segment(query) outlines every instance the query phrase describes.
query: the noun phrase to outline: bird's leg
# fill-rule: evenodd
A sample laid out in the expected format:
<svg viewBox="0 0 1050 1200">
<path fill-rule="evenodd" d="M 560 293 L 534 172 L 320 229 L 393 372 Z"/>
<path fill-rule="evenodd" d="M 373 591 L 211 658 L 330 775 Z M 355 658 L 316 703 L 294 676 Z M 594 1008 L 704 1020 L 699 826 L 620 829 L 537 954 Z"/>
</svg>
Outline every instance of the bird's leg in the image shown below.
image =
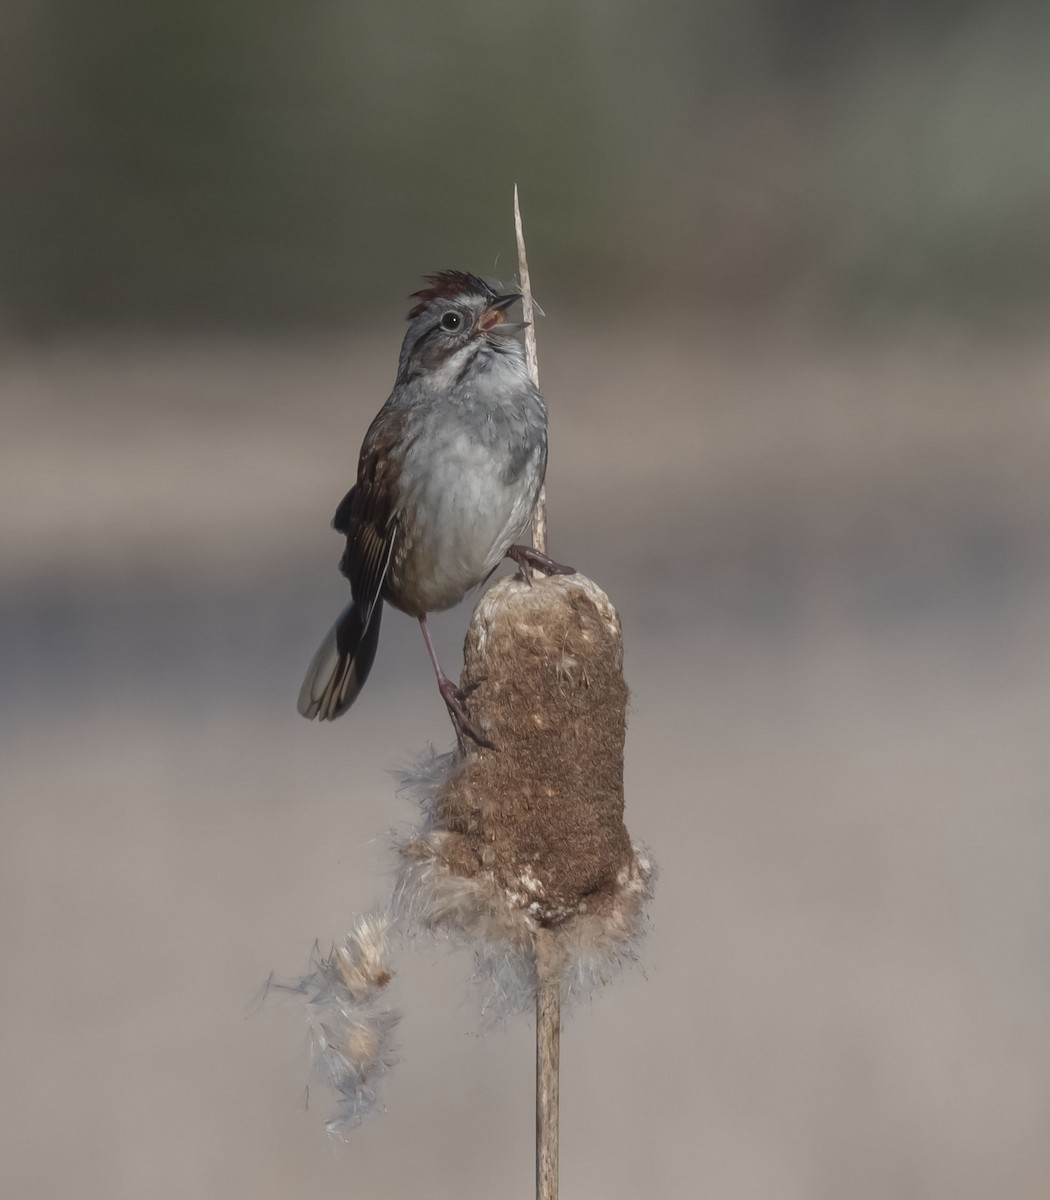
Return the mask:
<svg viewBox="0 0 1050 1200">
<path fill-rule="evenodd" d="M 495 750 L 495 745 L 474 726 L 467 713 L 465 703 L 468 695 L 477 685 L 477 681 L 465 691 L 448 678 L 440 667 L 429 633 L 426 617 L 422 616 L 418 620 L 437 679 L 440 694 L 446 705 L 454 728 L 461 741 L 463 736 L 468 737 L 480 746 Z"/>
<path fill-rule="evenodd" d="M 555 562 L 546 555 L 532 547 L 519 544 L 512 544 L 506 552 L 506 556 L 516 563 L 523 579 L 531 585 L 531 578 L 528 568 L 536 570 L 548 576 L 555 575 L 571 575 L 576 573 L 575 569 Z"/>
</svg>

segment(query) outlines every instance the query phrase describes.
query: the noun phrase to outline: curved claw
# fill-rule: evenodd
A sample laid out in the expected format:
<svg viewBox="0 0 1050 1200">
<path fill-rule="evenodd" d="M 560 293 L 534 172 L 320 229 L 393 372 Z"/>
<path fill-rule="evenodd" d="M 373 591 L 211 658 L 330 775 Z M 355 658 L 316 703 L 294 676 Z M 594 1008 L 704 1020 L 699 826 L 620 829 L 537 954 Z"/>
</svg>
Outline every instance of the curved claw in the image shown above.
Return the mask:
<svg viewBox="0 0 1050 1200">
<path fill-rule="evenodd" d="M 522 575 L 525 579 L 531 582 L 526 568 L 529 567 L 548 576 L 555 575 L 571 575 L 576 573 L 575 568 L 558 563 L 533 547 L 515 544 L 506 550 L 506 556 L 517 564 Z"/>
<path fill-rule="evenodd" d="M 463 737 L 469 738 L 482 747 L 495 750 L 496 746 L 472 723 L 466 710 L 465 703 L 468 695 L 476 689 L 481 680 L 475 681 L 465 690 L 459 688 L 452 680 L 446 678 L 439 682 L 439 691 L 446 705 L 453 725 L 461 741 Z"/>
</svg>

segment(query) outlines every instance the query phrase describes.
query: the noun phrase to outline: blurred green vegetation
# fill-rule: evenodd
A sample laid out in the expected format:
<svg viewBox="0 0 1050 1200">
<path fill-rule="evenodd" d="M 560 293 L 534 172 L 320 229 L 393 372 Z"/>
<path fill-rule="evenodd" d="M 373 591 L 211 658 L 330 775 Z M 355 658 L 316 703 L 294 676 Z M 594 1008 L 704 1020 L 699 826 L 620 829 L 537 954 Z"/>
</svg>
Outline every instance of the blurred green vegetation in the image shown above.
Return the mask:
<svg viewBox="0 0 1050 1200">
<path fill-rule="evenodd" d="M 1049 72 L 1050 10 L 1037 2 L 1000 5 L 759 0 L 599 0 L 426 4 L 389 0 L 91 0 L 6 0 L 0 76 L 0 324 L 21 331 L 128 323 L 199 327 L 340 322 L 409 289 L 422 271 L 452 264 L 512 276 L 509 206 L 512 183 L 521 185 L 533 260 L 547 292 L 601 308 L 639 301 L 781 311 L 871 324 L 917 310 L 945 312 L 993 326 L 1040 319 L 1050 276 Z"/>
</svg>

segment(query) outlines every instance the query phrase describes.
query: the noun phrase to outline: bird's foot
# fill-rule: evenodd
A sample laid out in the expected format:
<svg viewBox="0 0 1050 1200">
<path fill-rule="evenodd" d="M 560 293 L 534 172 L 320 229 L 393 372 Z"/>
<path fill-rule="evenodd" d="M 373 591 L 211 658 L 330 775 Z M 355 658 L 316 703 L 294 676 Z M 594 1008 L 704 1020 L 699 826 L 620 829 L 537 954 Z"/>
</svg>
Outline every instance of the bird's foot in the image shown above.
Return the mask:
<svg viewBox="0 0 1050 1200">
<path fill-rule="evenodd" d="M 439 691 L 446 705 L 454 728 L 460 741 L 465 737 L 471 739 L 479 746 L 490 749 L 496 749 L 495 744 L 484 735 L 471 721 L 466 709 L 466 700 L 483 680 L 475 680 L 465 689 L 461 689 L 450 679 L 444 677 L 439 682 Z"/>
<path fill-rule="evenodd" d="M 555 575 L 571 575 L 576 573 L 575 569 L 556 562 L 538 550 L 533 547 L 517 544 L 513 544 L 506 552 L 506 556 L 514 561 L 517 565 L 522 578 L 531 585 L 531 576 L 528 568 L 538 571 L 548 576 Z"/>
</svg>

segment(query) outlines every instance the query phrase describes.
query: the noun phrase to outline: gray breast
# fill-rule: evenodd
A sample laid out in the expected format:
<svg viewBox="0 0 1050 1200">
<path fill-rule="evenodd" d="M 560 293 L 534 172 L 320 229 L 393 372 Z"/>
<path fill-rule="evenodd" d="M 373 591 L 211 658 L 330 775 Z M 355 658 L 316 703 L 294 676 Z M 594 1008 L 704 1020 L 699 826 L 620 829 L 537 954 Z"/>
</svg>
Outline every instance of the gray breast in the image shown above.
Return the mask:
<svg viewBox="0 0 1050 1200">
<path fill-rule="evenodd" d="M 420 433 L 406 453 L 398 515 L 399 535 L 385 591 L 395 605 L 416 615 L 451 607 L 488 575 L 527 528 L 544 476 L 546 461 L 546 413 L 541 396 L 516 370 L 509 380 L 495 371 L 481 376 L 473 388 L 448 393 L 421 413 Z"/>
</svg>

